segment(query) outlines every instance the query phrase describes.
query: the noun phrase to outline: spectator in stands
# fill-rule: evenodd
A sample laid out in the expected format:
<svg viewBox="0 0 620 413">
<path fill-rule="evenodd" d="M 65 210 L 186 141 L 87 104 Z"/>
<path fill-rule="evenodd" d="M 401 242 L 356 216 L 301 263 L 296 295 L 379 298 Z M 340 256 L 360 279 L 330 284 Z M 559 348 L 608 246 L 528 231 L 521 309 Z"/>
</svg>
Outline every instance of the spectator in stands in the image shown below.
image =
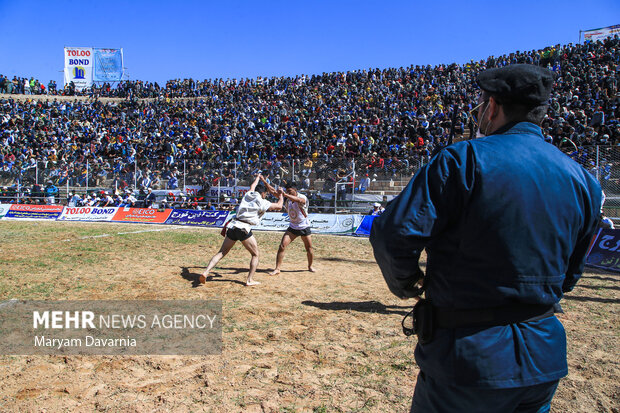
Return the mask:
<svg viewBox="0 0 620 413">
<path fill-rule="evenodd" d="M 81 202 L 81 198 L 77 193 L 71 192 L 69 192 L 67 202 L 67 206 L 71 207 L 75 207 L 79 206 L 80 200 Z"/>
<path fill-rule="evenodd" d="M 132 191 L 126 188 L 125 193 L 125 197 L 124 195 L 122 206 L 131 207 L 136 207 L 138 202 L 138 201 L 134 196 Z"/>
<path fill-rule="evenodd" d="M 304 177 L 309 177 L 312 172 L 312 169 L 314 164 L 311 158 L 309 157 L 307 157 L 303 164 L 302 175 Z"/>
<path fill-rule="evenodd" d="M 113 203 L 110 205 L 116 207 L 120 206 L 123 202 L 123 198 L 120 192 L 119 191 L 115 191 L 113 198 Z"/>
<path fill-rule="evenodd" d="M 168 179 L 167 187 L 168 185 L 168 189 L 177 189 L 178 187 L 178 179 L 175 173 Z"/>
<path fill-rule="evenodd" d="M 98 206 L 103 207 L 114 206 L 114 200 L 113 198 L 108 191 L 103 191 L 103 193 L 99 202 Z"/>
<path fill-rule="evenodd" d="M 309 176 L 302 176 L 302 178 L 300 184 L 300 189 L 305 190 L 311 189 L 310 188 L 311 184 Z"/>
<path fill-rule="evenodd" d="M 89 198 L 88 194 L 84 193 L 80 199 L 76 202 L 76 206 L 78 207 L 82 207 L 88 205 L 88 198 Z"/>
<path fill-rule="evenodd" d="M 40 199 L 36 199 L 32 197 L 31 190 L 27 188 L 23 191 L 23 196 L 20 197 L 20 195 L 17 190 L 16 188 L 11 188 L 10 193 L 13 195 L 12 200 L 10 203 L 20 203 L 35 204 L 42 203 Z"/>
<path fill-rule="evenodd" d="M 216 211 L 216 209 L 214 205 L 213 205 L 211 201 L 208 201 L 204 210 L 209 211 Z"/>
<path fill-rule="evenodd" d="M 58 193 L 59 193 L 59 189 L 55 186 L 51 180 L 46 182 L 48 183 L 47 184 L 44 190 L 45 196 L 45 200 L 46 204 L 50 205 L 54 205 L 56 202 L 55 198 Z"/>
<path fill-rule="evenodd" d="M 93 191 L 90 196 L 90 198 L 88 202 L 88 206 L 99 206 L 101 199 L 101 193 L 98 191 Z"/>
<path fill-rule="evenodd" d="M 367 172 L 365 175 L 360 181 L 358 188 L 358 192 L 362 193 L 366 192 L 366 191 L 370 185 L 371 180 L 370 182 L 369 174 Z"/>
<path fill-rule="evenodd" d="M 144 199 L 144 203 L 143 207 L 146 208 L 152 208 L 156 200 L 156 197 L 154 193 L 152 188 L 148 188 L 146 197 Z"/>
<path fill-rule="evenodd" d="M 7 186 L 4 186 L 0 192 L 0 203 L 12 203 L 14 200 L 13 195 Z"/>
<path fill-rule="evenodd" d="M 376 216 L 380 215 L 384 212 L 385 208 L 379 203 L 377 202 L 378 203 L 374 203 L 372 208 L 368 213 L 368 215 Z"/>
</svg>

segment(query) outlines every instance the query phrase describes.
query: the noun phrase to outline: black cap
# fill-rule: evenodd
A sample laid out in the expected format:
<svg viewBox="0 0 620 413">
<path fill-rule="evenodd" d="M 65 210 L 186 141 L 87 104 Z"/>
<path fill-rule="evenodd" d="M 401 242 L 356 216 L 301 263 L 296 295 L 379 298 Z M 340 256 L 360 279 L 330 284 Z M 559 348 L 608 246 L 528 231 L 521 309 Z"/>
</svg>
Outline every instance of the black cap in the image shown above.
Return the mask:
<svg viewBox="0 0 620 413">
<path fill-rule="evenodd" d="M 478 74 L 477 83 L 482 90 L 496 97 L 501 101 L 537 105 L 547 104 L 555 78 L 554 72 L 538 66 L 526 64 L 513 64 L 504 67 L 489 69 Z"/>
</svg>

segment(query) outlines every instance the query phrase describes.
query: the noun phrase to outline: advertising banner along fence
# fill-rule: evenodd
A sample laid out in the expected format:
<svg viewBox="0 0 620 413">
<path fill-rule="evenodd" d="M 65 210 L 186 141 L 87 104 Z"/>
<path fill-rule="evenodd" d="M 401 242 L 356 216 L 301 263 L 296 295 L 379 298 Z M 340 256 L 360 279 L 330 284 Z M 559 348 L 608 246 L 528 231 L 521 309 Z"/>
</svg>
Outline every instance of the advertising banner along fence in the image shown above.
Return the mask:
<svg viewBox="0 0 620 413">
<path fill-rule="evenodd" d="M 117 207 L 65 207 L 62 213 L 57 220 L 78 221 L 111 221 L 119 208 Z"/>
<path fill-rule="evenodd" d="M 187 225 L 194 226 L 217 227 L 223 226 L 229 214 L 229 211 L 204 211 L 190 210 L 174 209 L 164 224 L 171 225 Z"/>
<path fill-rule="evenodd" d="M 353 234 L 362 221 L 363 216 L 359 215 L 345 215 L 323 214 L 309 214 L 308 218 L 312 226 L 312 231 L 316 233 L 329 234 Z M 289 225 L 289 219 L 286 213 L 267 212 L 263 218 L 260 225 L 255 227 L 256 230 L 281 231 L 285 231 Z"/>
<path fill-rule="evenodd" d="M 111 221 L 120 222 L 151 223 L 157 223 L 162 224 L 166 222 L 172 211 L 171 209 L 168 209 L 161 211 L 155 209 L 143 208 L 125 208 L 118 208 Z"/>
<path fill-rule="evenodd" d="M 363 219 L 361 223 L 358 227 L 355 232 L 355 235 L 362 236 L 369 236 L 371 230 L 372 224 L 374 220 L 377 216 L 369 215 L 363 217 Z"/>
<path fill-rule="evenodd" d="M 62 221 L 80 221 L 125 222 L 176 225 L 183 225 L 203 227 L 221 227 L 235 214 L 228 211 L 210 211 L 175 209 L 169 209 L 161 210 L 149 208 L 109 207 L 66 207 L 55 205 L 0 204 L 0 218 L 52 219 Z M 319 234 L 362 235 L 368 235 L 371 223 L 368 216 L 356 215 L 313 214 L 308 215 L 312 231 Z M 289 218 L 286 213 L 268 212 L 263 218 L 261 224 L 255 227 L 256 230 L 277 231 L 285 231 L 289 226 Z"/>
<path fill-rule="evenodd" d="M 63 206 L 57 205 L 40 205 L 18 204 L 12 204 L 9 209 L 4 218 L 48 219 L 56 220 L 59 217 L 63 210 Z"/>
<path fill-rule="evenodd" d="M 586 261 L 586 265 L 618 272 L 620 272 L 620 229 L 600 229 L 593 241 Z"/>
</svg>

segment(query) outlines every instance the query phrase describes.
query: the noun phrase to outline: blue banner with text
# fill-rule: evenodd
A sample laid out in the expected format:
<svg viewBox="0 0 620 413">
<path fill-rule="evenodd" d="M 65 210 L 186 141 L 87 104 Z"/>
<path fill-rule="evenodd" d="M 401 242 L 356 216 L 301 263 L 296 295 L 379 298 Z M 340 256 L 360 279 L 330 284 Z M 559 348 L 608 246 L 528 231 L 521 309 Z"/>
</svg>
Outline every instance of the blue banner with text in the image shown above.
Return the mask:
<svg viewBox="0 0 620 413">
<path fill-rule="evenodd" d="M 174 209 L 164 224 L 173 225 L 186 225 L 195 226 L 218 227 L 223 226 L 229 213 L 228 211 L 205 211 Z"/>
<path fill-rule="evenodd" d="M 123 72 L 123 54 L 122 49 L 113 49 L 93 48 L 93 81 L 98 82 L 118 82 L 122 80 Z"/>
<path fill-rule="evenodd" d="M 593 241 L 586 261 L 587 265 L 613 271 L 620 272 L 620 229 L 600 229 Z"/>
</svg>

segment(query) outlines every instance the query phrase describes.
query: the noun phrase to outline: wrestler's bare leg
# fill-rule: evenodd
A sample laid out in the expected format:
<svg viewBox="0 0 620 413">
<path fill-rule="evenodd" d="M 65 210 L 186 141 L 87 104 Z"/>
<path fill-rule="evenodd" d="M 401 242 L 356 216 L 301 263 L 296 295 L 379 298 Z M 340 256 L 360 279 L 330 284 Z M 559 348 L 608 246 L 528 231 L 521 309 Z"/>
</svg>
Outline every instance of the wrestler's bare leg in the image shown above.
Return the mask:
<svg viewBox="0 0 620 413">
<path fill-rule="evenodd" d="M 250 267 L 246 283 L 246 286 L 250 286 L 259 285 L 261 282 L 254 281 L 253 278 L 259 263 L 259 251 L 257 242 L 255 237 L 252 235 L 251 237 L 243 241 L 242 242 L 243 246 L 250 252 L 251 256 Z"/>
<path fill-rule="evenodd" d="M 298 237 L 288 231 L 286 231 L 283 236 L 277 253 L 276 262 L 276 266 L 273 271 L 268 274 L 274 276 L 279 274 L 287 246 L 295 239 Z"/>
<path fill-rule="evenodd" d="M 208 276 L 210 272 L 224 256 L 226 256 L 230 250 L 234 245 L 237 242 L 227 237 L 226 236 L 221 246 L 219 251 L 212 257 L 205 271 L 200 275 L 199 279 L 200 283 L 205 283 Z"/>
<path fill-rule="evenodd" d="M 308 269 L 311 273 L 316 271 L 312 264 L 313 264 L 313 251 L 311 235 L 306 235 L 308 236 L 303 236 L 301 237 L 305 247 L 307 254 L 308 265 Z"/>
</svg>

